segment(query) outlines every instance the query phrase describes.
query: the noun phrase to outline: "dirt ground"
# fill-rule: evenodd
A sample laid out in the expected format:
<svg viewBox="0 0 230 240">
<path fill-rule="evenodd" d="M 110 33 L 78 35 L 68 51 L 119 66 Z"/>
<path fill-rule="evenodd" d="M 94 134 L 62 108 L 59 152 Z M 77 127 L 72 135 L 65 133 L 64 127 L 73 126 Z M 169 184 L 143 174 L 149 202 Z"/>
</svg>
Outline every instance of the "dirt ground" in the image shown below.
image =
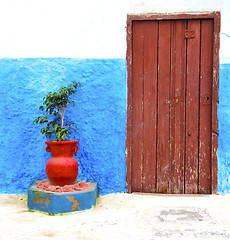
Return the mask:
<svg viewBox="0 0 230 240">
<path fill-rule="evenodd" d="M 36 212 L 32 212 L 27 209 L 27 197 L 24 195 L 0 195 L 0 239 L 5 240 L 46 240 L 50 239 L 61 240 L 109 240 L 113 239 L 122 240 L 147 240 L 170 239 L 230 239 L 230 195 L 166 195 L 118 193 L 102 196 L 96 207 L 90 210 L 68 214 L 52 216 L 42 213 Z"/>
</svg>

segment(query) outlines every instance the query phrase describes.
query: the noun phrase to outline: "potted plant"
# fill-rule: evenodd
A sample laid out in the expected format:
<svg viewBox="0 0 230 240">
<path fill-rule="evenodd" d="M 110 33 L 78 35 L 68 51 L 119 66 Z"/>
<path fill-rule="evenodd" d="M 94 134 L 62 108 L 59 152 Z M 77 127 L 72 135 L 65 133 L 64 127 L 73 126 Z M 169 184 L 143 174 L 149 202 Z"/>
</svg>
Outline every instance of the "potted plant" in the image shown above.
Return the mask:
<svg viewBox="0 0 230 240">
<path fill-rule="evenodd" d="M 48 161 L 46 165 L 46 173 L 49 180 L 51 184 L 56 185 L 62 186 L 66 185 L 70 185 L 74 183 L 77 177 L 78 173 L 78 164 L 76 160 L 73 156 L 73 151 L 77 157 L 77 152 L 79 148 L 76 144 L 80 141 L 72 140 L 68 140 L 72 130 L 77 131 L 77 125 L 73 122 L 69 122 L 65 120 L 65 115 L 67 107 L 71 105 L 75 106 L 75 102 L 69 100 L 70 96 L 76 93 L 78 87 L 81 87 L 81 83 L 74 81 L 70 85 L 65 87 L 61 87 L 58 92 L 49 92 L 43 99 L 43 104 L 38 108 L 43 114 L 33 121 L 34 123 L 43 125 L 45 127 L 41 128 L 41 134 L 45 134 L 46 138 L 50 138 L 55 136 L 56 140 L 52 141 L 46 141 L 45 143 L 47 144 L 46 151 L 51 153 L 51 157 Z"/>
</svg>

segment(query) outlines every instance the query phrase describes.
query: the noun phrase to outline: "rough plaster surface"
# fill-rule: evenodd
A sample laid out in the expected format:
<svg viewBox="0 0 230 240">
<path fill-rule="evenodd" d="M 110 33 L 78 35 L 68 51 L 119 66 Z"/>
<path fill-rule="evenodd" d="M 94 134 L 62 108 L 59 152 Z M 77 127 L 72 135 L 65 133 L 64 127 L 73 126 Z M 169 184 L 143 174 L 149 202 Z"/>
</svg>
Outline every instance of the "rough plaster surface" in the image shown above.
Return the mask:
<svg viewBox="0 0 230 240">
<path fill-rule="evenodd" d="M 95 60 L 97 59 L 71 59 L 55 58 L 53 59 L 0 59 L 0 111 L 1 115 L 0 134 L 0 153 L 1 157 L 0 166 L 0 193 L 25 193 L 30 185 L 37 179 L 45 179 L 45 165 L 50 156 L 45 150 L 45 138 L 40 132 L 40 126 L 33 124 L 33 120 L 40 114 L 38 108 L 42 102 L 44 95 L 50 91 L 57 91 L 60 86 L 68 84 L 73 80 L 82 81 L 82 87 L 73 98 L 76 102 L 76 107 L 71 109 L 66 112 L 66 117 L 71 116 L 78 126 L 78 133 L 70 137 L 79 141 L 79 149 L 77 158 L 79 165 L 79 173 L 78 180 L 96 182 L 99 184 L 100 194 L 104 194 L 114 192 L 126 191 L 126 169 L 125 150 L 126 128 L 126 59 Z"/>
<path fill-rule="evenodd" d="M 126 167 L 125 150 L 126 128 L 126 103 L 127 99 L 126 86 L 126 64 L 125 59 L 98 60 L 94 59 L 72 59 L 56 58 L 52 59 L 0 59 L 0 110 L 1 114 L 0 135 L 0 152 L 1 156 L 0 167 L 0 193 L 15 193 L 26 192 L 29 186 L 37 179 L 45 179 L 45 165 L 50 156 L 45 150 L 45 138 L 41 134 L 38 126 L 31 123 L 39 114 L 38 108 L 44 95 L 49 91 L 57 90 L 61 86 L 69 83 L 73 80 L 81 81 L 83 86 L 74 98 L 77 104 L 76 108 L 68 110 L 67 116 L 71 115 L 79 128 L 79 134 L 73 135 L 72 138 L 79 140 L 80 149 L 78 153 L 79 171 L 78 180 L 99 182 L 100 194 L 115 192 L 126 191 Z M 229 149 L 230 141 L 229 133 L 230 121 L 229 93 L 230 89 L 230 64 L 221 64 L 220 70 L 219 106 L 218 108 L 219 130 L 218 163 L 218 192 L 230 192 L 230 153 Z"/>
<path fill-rule="evenodd" d="M 219 91 L 219 97 L 218 116 L 219 126 L 218 149 L 218 191 L 223 193 L 230 192 L 230 147 L 229 149 L 230 143 L 230 136 L 229 132 L 230 126 L 230 95 L 229 97 L 230 89 L 230 64 L 221 64 L 220 67 Z"/>
</svg>

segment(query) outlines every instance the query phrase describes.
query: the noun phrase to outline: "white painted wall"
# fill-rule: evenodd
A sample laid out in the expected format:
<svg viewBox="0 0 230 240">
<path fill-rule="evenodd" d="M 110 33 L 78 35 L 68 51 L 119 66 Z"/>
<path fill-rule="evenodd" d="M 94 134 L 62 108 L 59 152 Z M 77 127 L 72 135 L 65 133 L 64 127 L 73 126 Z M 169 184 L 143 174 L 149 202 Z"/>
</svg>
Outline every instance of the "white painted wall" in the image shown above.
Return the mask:
<svg viewBox="0 0 230 240">
<path fill-rule="evenodd" d="M 124 0 L 109 1 L 105 0 L 85 0 L 81 1 L 77 0 L 0 0 L 0 57 L 64 57 L 87 58 L 105 58 L 112 57 L 117 58 L 124 57 L 126 42 L 126 35 L 125 28 L 126 16 Z"/>
<path fill-rule="evenodd" d="M 28 57 L 44 57 L 99 58 L 125 58 L 126 54 L 126 17 L 128 13 L 186 12 L 195 11 L 221 11 L 221 39 L 220 58 L 222 63 L 230 62 L 230 2 L 229 0 L 126 0 L 86 0 L 82 1 L 78 0 L 0 0 L 0 58 L 5 57 L 11 58 Z"/>
</svg>

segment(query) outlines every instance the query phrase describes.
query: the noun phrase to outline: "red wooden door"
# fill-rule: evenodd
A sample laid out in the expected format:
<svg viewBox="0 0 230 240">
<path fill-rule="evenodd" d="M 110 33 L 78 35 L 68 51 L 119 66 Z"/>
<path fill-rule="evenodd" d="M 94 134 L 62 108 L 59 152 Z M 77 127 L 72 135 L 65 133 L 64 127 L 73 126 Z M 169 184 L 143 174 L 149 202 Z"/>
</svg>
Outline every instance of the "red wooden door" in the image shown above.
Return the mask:
<svg viewBox="0 0 230 240">
<path fill-rule="evenodd" d="M 213 171 L 212 160 L 212 124 L 213 60 L 214 26 L 213 19 L 177 20 L 132 21 L 132 81 L 131 122 L 130 153 L 131 158 L 130 169 L 131 174 L 130 179 L 131 191 L 163 193 L 212 193 Z"/>
</svg>

